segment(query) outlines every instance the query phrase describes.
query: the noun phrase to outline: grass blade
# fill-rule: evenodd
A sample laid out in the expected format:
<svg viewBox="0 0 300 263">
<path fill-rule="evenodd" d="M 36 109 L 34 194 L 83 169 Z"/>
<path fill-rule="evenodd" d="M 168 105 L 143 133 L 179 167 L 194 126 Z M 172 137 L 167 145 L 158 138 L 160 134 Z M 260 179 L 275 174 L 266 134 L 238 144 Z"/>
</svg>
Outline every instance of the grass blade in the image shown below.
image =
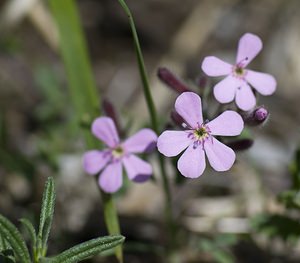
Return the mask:
<svg viewBox="0 0 300 263">
<path fill-rule="evenodd" d="M 72 102 L 75 108 L 78 122 L 89 122 L 100 114 L 100 97 L 97 91 L 93 76 L 84 36 L 81 26 L 78 11 L 74 0 L 49 0 L 50 7 L 59 32 L 61 54 L 67 74 Z M 104 205 L 104 209 L 105 221 L 109 234 L 120 234 L 120 228 L 115 204 L 112 195 L 105 194 L 101 190 L 101 194 Z M 88 148 L 98 148 L 99 144 L 91 135 L 90 131 L 86 130 L 84 134 Z M 116 255 L 120 263 L 123 261 L 122 248 L 120 245 L 116 250 Z"/>
</svg>

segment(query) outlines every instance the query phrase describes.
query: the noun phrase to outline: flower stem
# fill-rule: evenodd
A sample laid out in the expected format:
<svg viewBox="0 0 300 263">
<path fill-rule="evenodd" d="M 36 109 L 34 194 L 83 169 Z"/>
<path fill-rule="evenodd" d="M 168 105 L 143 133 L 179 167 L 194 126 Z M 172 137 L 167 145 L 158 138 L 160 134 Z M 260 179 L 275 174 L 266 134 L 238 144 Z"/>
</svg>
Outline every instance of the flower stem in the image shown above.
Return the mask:
<svg viewBox="0 0 300 263">
<path fill-rule="evenodd" d="M 123 9 L 128 17 L 131 29 L 137 58 L 139 69 L 140 74 L 143 85 L 143 90 L 149 113 L 151 118 L 151 122 L 153 130 L 158 134 L 159 132 L 157 117 L 155 107 L 150 89 L 148 77 L 146 70 L 144 61 L 135 25 L 131 12 L 124 0 L 118 0 Z M 166 222 L 168 226 L 170 242 L 171 246 L 174 244 L 175 226 L 173 219 L 172 206 L 172 199 L 169 180 L 166 173 L 164 158 L 160 153 L 158 157 L 159 159 L 159 164 L 162 177 L 163 186 L 165 195 L 166 207 Z"/>
<path fill-rule="evenodd" d="M 96 86 L 92 72 L 90 60 L 88 54 L 85 40 L 81 25 L 76 3 L 74 0 L 50 0 L 49 5 L 51 9 L 53 17 L 58 29 L 60 42 L 59 45 L 62 58 L 65 67 L 68 80 L 70 96 L 75 110 L 77 123 L 83 122 L 87 122 L 100 115 L 100 110 L 99 105 L 100 97 L 98 92 Z M 120 234 L 120 230 L 117 211 L 112 195 L 105 194 L 100 188 L 101 195 L 103 202 L 105 221 L 109 234 Z M 84 137 L 88 148 L 96 148 L 99 146 L 97 141 L 93 137 L 89 131 L 84 131 Z M 118 246 L 115 250 L 116 258 L 117 256 L 119 262 L 123 262 L 123 257 L 122 246 Z"/>
<path fill-rule="evenodd" d="M 135 49 L 138 63 L 139 69 L 140 74 L 143 85 L 143 89 L 148 109 L 150 114 L 152 126 L 153 130 L 157 133 L 159 132 L 158 129 L 158 125 L 156 112 L 155 107 L 151 93 L 147 74 L 144 62 L 143 56 L 140 45 L 133 17 L 130 10 L 124 0 L 118 0 L 118 1 L 124 10 L 127 16 L 128 16 L 129 22 L 131 28 L 134 44 Z"/>
</svg>

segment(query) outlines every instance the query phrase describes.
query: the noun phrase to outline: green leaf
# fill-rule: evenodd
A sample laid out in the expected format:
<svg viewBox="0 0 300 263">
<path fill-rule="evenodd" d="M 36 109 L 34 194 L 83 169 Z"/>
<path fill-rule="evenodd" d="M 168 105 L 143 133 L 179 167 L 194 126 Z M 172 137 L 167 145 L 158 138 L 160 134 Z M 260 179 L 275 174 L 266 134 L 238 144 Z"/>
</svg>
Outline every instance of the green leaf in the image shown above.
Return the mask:
<svg viewBox="0 0 300 263">
<path fill-rule="evenodd" d="M 97 116 L 99 114 L 100 98 L 96 88 L 95 80 L 93 76 L 84 36 L 80 22 L 80 20 L 76 4 L 73 0 L 49 0 L 50 7 L 59 31 L 60 42 L 59 44 L 62 57 L 65 67 L 68 79 L 71 97 L 73 103 L 77 112 L 78 121 L 82 120 L 87 115 Z"/>
<path fill-rule="evenodd" d="M 16 259 L 18 259 L 18 262 L 25 263 L 31 262 L 29 252 L 26 246 L 25 242 L 17 228 L 7 219 L 1 215 L 0 216 L 0 235 L 9 243 L 13 250 L 15 254 Z"/>
<path fill-rule="evenodd" d="M 4 238 L 4 236 L 2 235 L 0 235 L 0 252 L 6 250 L 11 249 L 11 247 Z"/>
<path fill-rule="evenodd" d="M 28 231 L 32 244 L 33 252 L 35 251 L 37 243 L 37 239 L 36 232 L 34 227 L 30 221 L 24 218 L 20 219 L 20 221 L 26 229 Z"/>
<path fill-rule="evenodd" d="M 101 192 L 103 201 L 104 211 L 104 217 L 105 221 L 109 234 L 114 235 L 120 234 L 119 220 L 118 219 L 115 205 L 114 200 L 112 195 Z M 122 246 L 120 245 L 115 248 L 116 257 L 118 258 L 119 262 L 123 262 L 123 257 Z"/>
<path fill-rule="evenodd" d="M 227 245 L 227 241 L 229 241 L 228 245 L 234 240 L 230 240 L 230 238 L 227 240 L 226 241 L 227 237 L 221 238 L 218 237 L 216 240 L 202 239 L 200 243 L 200 246 L 202 250 L 208 252 L 215 262 L 220 263 L 231 263 L 235 262 L 234 258 L 231 253 L 227 251 L 225 247 L 222 246 Z"/>
<path fill-rule="evenodd" d="M 300 210 L 300 191 L 298 190 L 288 190 L 279 194 L 278 199 L 278 201 L 284 204 L 286 208 L 291 208 L 295 209 Z"/>
<path fill-rule="evenodd" d="M 252 226 L 255 230 L 264 234 L 270 237 L 278 237 L 286 241 L 290 241 L 293 242 L 299 239 L 300 233 L 300 223 L 298 220 L 291 218 L 287 216 L 276 214 L 264 214 L 257 216 L 252 219 Z"/>
<path fill-rule="evenodd" d="M 235 261 L 232 255 L 228 252 L 223 250 L 217 249 L 218 250 L 211 251 L 212 255 L 212 256 L 215 260 L 218 263 L 234 263 Z"/>
<path fill-rule="evenodd" d="M 42 251 L 41 255 L 44 256 L 46 251 L 47 243 L 51 227 L 54 212 L 55 200 L 55 188 L 54 181 L 52 177 L 49 177 L 45 185 L 45 189 L 43 194 L 43 198 L 41 211 L 40 216 L 40 222 L 38 236 L 38 249 L 43 249 L 40 251 Z"/>
<path fill-rule="evenodd" d="M 1 251 L 0 249 L 0 262 L 3 263 L 14 263 L 15 261 L 13 250 L 9 249 L 7 250 L 3 250 Z"/>
<path fill-rule="evenodd" d="M 231 246 L 235 245 L 238 241 L 237 235 L 233 234 L 220 234 L 215 237 L 215 242 L 217 246 L 222 247 Z"/>
<path fill-rule="evenodd" d="M 295 153 L 293 162 L 290 165 L 290 171 L 292 178 L 292 185 L 293 189 L 300 190 L 300 148 L 298 149 L 297 149 Z"/>
<path fill-rule="evenodd" d="M 58 29 L 60 41 L 60 49 L 67 75 L 72 102 L 76 111 L 77 119 L 78 123 L 82 123 L 89 122 L 100 114 L 100 97 L 96 87 L 88 54 L 87 47 L 81 25 L 76 3 L 74 0 L 49 0 L 49 4 L 53 15 L 53 17 Z M 106 194 L 101 191 L 101 195 L 103 200 L 104 206 L 105 221 L 109 234 L 120 234 L 120 230 L 119 225 L 116 207 L 112 196 Z M 91 134 L 89 130 L 85 129 L 84 134 L 88 148 L 98 148 L 99 144 Z M 122 262 L 122 248 L 120 245 L 116 250 L 116 255 L 119 261 Z"/>
<path fill-rule="evenodd" d="M 119 245 L 124 242 L 125 239 L 126 238 L 120 235 L 115 235 L 117 236 L 110 236 L 102 237 L 90 240 L 81 244 L 75 246 L 71 248 L 52 258 L 48 258 L 45 262 L 54 263 L 75 263 L 86 259 L 96 255 L 106 250 L 110 249 Z"/>
<path fill-rule="evenodd" d="M 0 262 L 7 263 L 15 262 L 14 253 L 9 243 L 5 240 L 3 235 L 1 233 L 0 236 Z"/>
</svg>

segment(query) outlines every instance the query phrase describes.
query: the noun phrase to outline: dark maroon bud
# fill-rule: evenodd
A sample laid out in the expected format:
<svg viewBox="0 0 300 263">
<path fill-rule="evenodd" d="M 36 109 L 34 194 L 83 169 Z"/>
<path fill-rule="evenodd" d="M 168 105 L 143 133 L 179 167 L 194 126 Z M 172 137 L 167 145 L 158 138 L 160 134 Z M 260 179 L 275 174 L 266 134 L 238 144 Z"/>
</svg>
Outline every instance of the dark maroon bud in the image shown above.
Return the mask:
<svg viewBox="0 0 300 263">
<path fill-rule="evenodd" d="M 257 126 L 263 124 L 268 119 L 269 113 L 267 109 L 265 107 L 261 106 L 248 113 L 246 113 L 243 115 L 244 123 L 250 126 Z"/>
<path fill-rule="evenodd" d="M 123 133 L 123 132 L 120 126 L 118 117 L 114 106 L 107 98 L 103 99 L 102 106 L 105 114 L 113 120 L 116 126 L 118 132 L 121 136 Z"/>
<path fill-rule="evenodd" d="M 201 76 L 196 79 L 196 84 L 201 90 L 205 88 L 207 84 L 207 77 L 205 76 Z"/>
<path fill-rule="evenodd" d="M 162 67 L 163 68 L 159 68 L 157 74 L 160 80 L 173 90 L 181 94 L 181 93 L 190 91 L 189 87 L 181 80 L 170 71 L 169 69 Z"/>
<path fill-rule="evenodd" d="M 174 110 L 171 113 L 171 118 L 175 124 L 179 126 L 184 128 L 185 122 L 183 118 Z"/>
<path fill-rule="evenodd" d="M 237 139 L 239 140 L 235 140 L 228 143 L 226 143 L 226 145 L 235 151 L 240 151 L 247 150 L 252 147 L 253 143 L 254 143 L 252 139 Z"/>
</svg>

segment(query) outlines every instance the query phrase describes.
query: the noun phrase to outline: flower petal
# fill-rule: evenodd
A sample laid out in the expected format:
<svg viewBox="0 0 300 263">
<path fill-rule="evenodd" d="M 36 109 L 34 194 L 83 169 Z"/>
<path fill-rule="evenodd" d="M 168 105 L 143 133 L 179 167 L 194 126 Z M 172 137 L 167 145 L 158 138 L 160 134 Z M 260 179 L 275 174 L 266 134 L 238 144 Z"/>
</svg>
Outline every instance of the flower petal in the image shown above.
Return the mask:
<svg viewBox="0 0 300 263">
<path fill-rule="evenodd" d="M 275 92 L 276 86 L 277 84 L 275 79 L 272 75 L 264 73 L 248 70 L 245 78 L 257 91 L 263 95 L 270 95 Z"/>
<path fill-rule="evenodd" d="M 102 190 L 107 193 L 113 193 L 117 191 L 122 185 L 122 165 L 120 161 L 116 161 L 114 162 L 109 164 L 103 171 L 100 175 L 99 178 L 99 184 Z"/>
<path fill-rule="evenodd" d="M 188 137 L 189 133 L 186 131 L 165 131 L 158 137 L 157 146 L 159 152 L 168 157 L 176 156 L 177 155 L 189 146 L 192 142 L 192 140 Z"/>
<path fill-rule="evenodd" d="M 177 112 L 186 122 L 186 123 L 190 125 L 190 127 L 195 128 L 197 127 L 197 124 L 202 124 L 203 122 L 202 111 L 201 98 L 196 93 L 192 92 L 184 92 L 177 98 L 175 104 L 175 108 Z"/>
<path fill-rule="evenodd" d="M 244 125 L 243 119 L 242 118 L 237 112 L 228 110 L 224 112 L 217 117 L 213 120 L 208 123 L 207 124 L 207 125 L 211 131 L 212 136 L 213 135 L 228 136 L 234 136 L 238 135 L 242 132 Z"/>
<path fill-rule="evenodd" d="M 123 163 L 127 173 L 129 179 L 134 181 L 137 182 L 143 182 L 147 180 L 152 174 L 152 166 L 147 162 L 143 160 L 132 154 L 123 158 Z"/>
<path fill-rule="evenodd" d="M 119 142 L 119 137 L 114 123 L 112 119 L 108 117 L 101 117 L 96 119 L 95 119 L 93 123 L 92 124 L 92 133 L 99 139 L 104 142 L 107 146 L 112 147 L 116 147 Z"/>
<path fill-rule="evenodd" d="M 218 101 L 221 103 L 228 103 L 234 100 L 235 95 L 237 88 L 241 86 L 241 81 L 236 78 L 232 76 L 227 76 L 227 77 L 218 83 L 214 86 L 214 95 L 217 101 Z"/>
<path fill-rule="evenodd" d="M 150 129 L 142 129 L 132 136 L 127 139 L 123 144 L 124 147 L 127 152 L 134 153 L 141 153 L 147 151 L 149 152 L 155 148 L 157 139 L 157 135 Z"/>
<path fill-rule="evenodd" d="M 238 107 L 239 108 L 245 111 L 247 111 L 253 108 L 256 104 L 256 99 L 253 92 L 251 88 L 248 84 L 245 83 L 242 87 L 238 88 L 236 94 L 236 103 Z"/>
<path fill-rule="evenodd" d="M 196 178 L 202 175 L 205 169 L 206 165 L 205 156 L 204 151 L 201 145 L 195 148 L 194 147 L 193 145 L 190 145 L 182 155 L 179 159 L 177 165 L 178 169 L 183 176 L 190 178 Z"/>
<path fill-rule="evenodd" d="M 85 171 L 89 174 L 93 175 L 101 171 L 111 158 L 111 156 L 109 152 L 108 151 L 104 151 L 93 150 L 86 152 L 83 156 L 83 166 Z"/>
<path fill-rule="evenodd" d="M 230 74 L 232 70 L 232 65 L 214 56 L 207 56 L 209 57 L 205 57 L 204 61 L 202 63 L 202 70 L 209 76 L 222 76 Z"/>
<path fill-rule="evenodd" d="M 253 34 L 249 33 L 246 33 L 240 38 L 238 46 L 238 51 L 237 53 L 236 64 L 242 63 L 241 64 L 242 67 L 245 67 L 255 58 L 262 48 L 263 45 L 261 39 L 257 36 Z"/>
<path fill-rule="evenodd" d="M 204 148 L 208 159 L 210 164 L 214 170 L 219 171 L 225 171 L 229 170 L 232 166 L 234 162 L 236 157 L 234 151 L 230 148 L 213 137 L 212 136 L 212 140 L 207 140 L 204 144 Z"/>
</svg>

